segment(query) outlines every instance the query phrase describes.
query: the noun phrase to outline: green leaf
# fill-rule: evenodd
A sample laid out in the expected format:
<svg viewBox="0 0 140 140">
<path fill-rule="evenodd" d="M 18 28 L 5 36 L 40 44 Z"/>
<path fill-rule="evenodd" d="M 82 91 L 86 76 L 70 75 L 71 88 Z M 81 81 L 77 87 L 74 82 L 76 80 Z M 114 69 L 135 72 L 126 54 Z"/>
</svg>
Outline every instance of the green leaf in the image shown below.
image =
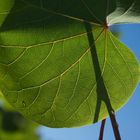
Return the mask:
<svg viewBox="0 0 140 140">
<path fill-rule="evenodd" d="M 85 1 L 81 0 L 62 1 L 54 0 L 16 0 L 15 3 L 0 29 L 0 88 L 5 97 L 10 103 L 14 107 L 25 116 L 41 124 L 51 127 L 69 127 L 80 126 L 94 123 L 108 116 L 108 111 L 112 110 L 116 111 L 122 107 L 129 99 L 139 81 L 140 70 L 139 65 L 133 53 L 123 44 L 116 38 L 111 33 L 106 26 L 106 21 L 107 15 L 111 15 L 116 8 L 116 1 L 96 0 L 89 0 Z M 136 12 L 131 19 L 133 19 L 138 11 L 132 6 Z M 113 15 L 111 19 L 112 20 L 117 17 Z M 127 4 L 128 1 L 125 1 L 121 4 Z M 124 7 L 125 10 L 129 7 Z"/>
<path fill-rule="evenodd" d="M 1 0 L 0 3 L 0 27 L 9 13 L 14 4 L 14 1 L 16 0 Z"/>
</svg>

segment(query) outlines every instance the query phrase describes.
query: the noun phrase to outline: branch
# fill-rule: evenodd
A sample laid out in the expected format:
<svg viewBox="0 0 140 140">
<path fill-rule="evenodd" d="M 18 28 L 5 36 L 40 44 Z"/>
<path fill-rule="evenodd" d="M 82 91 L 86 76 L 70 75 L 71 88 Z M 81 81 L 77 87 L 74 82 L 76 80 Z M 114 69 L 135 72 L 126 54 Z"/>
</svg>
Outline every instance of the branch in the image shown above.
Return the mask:
<svg viewBox="0 0 140 140">
<path fill-rule="evenodd" d="M 98 140 L 103 140 L 104 129 L 106 120 L 105 118 L 103 121 L 102 119 L 101 125 L 99 138 Z"/>
<path fill-rule="evenodd" d="M 121 140 L 120 132 L 119 131 L 118 124 L 115 117 L 115 113 L 113 111 L 109 113 L 110 118 L 112 126 L 114 132 L 115 140 Z"/>
</svg>

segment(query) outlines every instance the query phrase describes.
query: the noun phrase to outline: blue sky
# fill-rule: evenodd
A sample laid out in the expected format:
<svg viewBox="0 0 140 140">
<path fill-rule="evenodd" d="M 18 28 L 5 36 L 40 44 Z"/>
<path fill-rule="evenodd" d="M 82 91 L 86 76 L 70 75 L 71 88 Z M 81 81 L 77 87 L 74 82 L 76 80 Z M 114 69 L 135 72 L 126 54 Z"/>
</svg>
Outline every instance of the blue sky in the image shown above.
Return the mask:
<svg viewBox="0 0 140 140">
<path fill-rule="evenodd" d="M 117 120 L 119 124 L 120 133 L 121 133 L 122 140 L 136 140 L 140 139 L 139 132 L 140 134 L 140 83 L 134 93 L 134 94 L 130 100 L 121 110 L 116 113 Z M 40 128 L 39 131 L 42 137 L 42 140 L 98 140 L 99 131 L 100 127 L 100 122 L 93 125 L 83 127 L 79 128 L 59 129 L 55 129 L 51 128 L 43 127 Z M 123 42 L 134 52 L 140 63 L 140 24 L 130 25 L 131 24 L 126 24 L 124 25 L 117 25 L 122 33 L 121 38 L 122 42 Z M 115 140 L 114 137 L 111 125 L 109 119 L 107 119 L 107 122 L 105 127 L 105 131 L 104 140 Z"/>
</svg>

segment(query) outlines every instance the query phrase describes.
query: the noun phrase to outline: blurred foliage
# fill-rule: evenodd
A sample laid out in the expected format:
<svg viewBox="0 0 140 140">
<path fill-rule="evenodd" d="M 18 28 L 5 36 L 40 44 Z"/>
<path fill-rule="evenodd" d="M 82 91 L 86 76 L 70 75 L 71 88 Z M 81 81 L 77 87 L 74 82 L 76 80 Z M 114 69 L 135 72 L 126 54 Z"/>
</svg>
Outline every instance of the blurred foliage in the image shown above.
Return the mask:
<svg viewBox="0 0 140 140">
<path fill-rule="evenodd" d="M 0 140 L 29 140 L 27 139 L 36 140 L 40 140 L 39 136 L 37 134 L 37 129 L 38 125 L 29 120 L 28 120 L 23 117 L 12 108 L 6 101 L 3 96 L 1 92 L 0 93 Z"/>
</svg>

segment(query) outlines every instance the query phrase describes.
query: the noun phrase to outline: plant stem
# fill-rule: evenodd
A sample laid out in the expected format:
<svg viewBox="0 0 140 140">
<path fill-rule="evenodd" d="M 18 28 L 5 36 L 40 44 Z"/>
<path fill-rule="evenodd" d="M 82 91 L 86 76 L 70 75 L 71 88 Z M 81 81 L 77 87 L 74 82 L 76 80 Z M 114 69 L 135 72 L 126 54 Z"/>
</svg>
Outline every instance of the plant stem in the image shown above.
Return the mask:
<svg viewBox="0 0 140 140">
<path fill-rule="evenodd" d="M 103 121 L 102 119 L 100 131 L 99 138 L 98 140 L 103 140 L 104 129 L 106 120 L 105 118 Z"/>
<path fill-rule="evenodd" d="M 109 113 L 110 118 L 112 126 L 114 132 L 115 140 L 121 140 L 120 132 L 119 131 L 118 124 L 115 117 L 115 113 L 113 111 Z"/>
</svg>

